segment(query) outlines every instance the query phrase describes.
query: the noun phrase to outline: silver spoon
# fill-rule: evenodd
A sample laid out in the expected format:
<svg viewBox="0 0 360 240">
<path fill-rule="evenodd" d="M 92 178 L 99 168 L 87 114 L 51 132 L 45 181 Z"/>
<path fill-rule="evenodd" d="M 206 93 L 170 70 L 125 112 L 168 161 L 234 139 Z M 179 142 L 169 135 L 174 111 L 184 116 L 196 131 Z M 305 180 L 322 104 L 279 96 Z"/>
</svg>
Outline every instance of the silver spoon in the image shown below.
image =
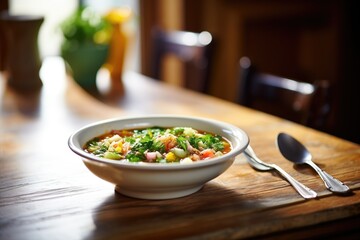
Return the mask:
<svg viewBox="0 0 360 240">
<path fill-rule="evenodd" d="M 279 133 L 277 139 L 277 144 L 280 151 L 284 157 L 290 161 L 294 162 L 296 164 L 307 164 L 311 166 L 319 175 L 325 184 L 326 188 L 331 191 L 337 193 L 346 193 L 351 189 L 343 183 L 327 173 L 321 169 L 312 161 L 312 157 L 309 151 L 297 140 L 291 136 L 285 133 Z"/>
<path fill-rule="evenodd" d="M 281 168 L 278 166 L 274 164 L 269 164 L 264 162 L 258 158 L 253 150 L 249 144 L 248 146 L 244 152 L 247 157 L 247 160 L 250 165 L 256 169 L 262 171 L 276 170 L 297 190 L 300 195 L 306 199 L 315 198 L 317 195 L 317 193 L 302 184 L 296 180 L 287 173 Z"/>
</svg>

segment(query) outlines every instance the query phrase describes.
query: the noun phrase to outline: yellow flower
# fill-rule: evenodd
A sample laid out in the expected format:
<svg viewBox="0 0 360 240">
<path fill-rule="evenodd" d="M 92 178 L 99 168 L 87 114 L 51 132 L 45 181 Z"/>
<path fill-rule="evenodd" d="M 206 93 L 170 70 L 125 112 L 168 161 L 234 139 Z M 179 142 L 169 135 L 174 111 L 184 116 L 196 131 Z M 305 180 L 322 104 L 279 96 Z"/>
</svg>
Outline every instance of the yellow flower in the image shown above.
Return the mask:
<svg viewBox="0 0 360 240">
<path fill-rule="evenodd" d="M 121 23 L 126 21 L 132 16 L 132 12 L 131 8 L 127 7 L 122 7 L 120 8 L 114 8 L 109 11 L 105 17 L 110 23 Z"/>
</svg>

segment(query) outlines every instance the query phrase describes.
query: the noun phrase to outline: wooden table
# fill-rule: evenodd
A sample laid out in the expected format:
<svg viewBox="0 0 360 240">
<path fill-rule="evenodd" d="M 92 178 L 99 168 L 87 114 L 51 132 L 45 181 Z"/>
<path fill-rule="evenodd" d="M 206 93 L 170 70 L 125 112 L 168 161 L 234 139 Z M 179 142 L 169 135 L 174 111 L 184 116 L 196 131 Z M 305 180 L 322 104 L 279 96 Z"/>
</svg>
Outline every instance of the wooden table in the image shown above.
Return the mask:
<svg viewBox="0 0 360 240">
<path fill-rule="evenodd" d="M 7 88 L 5 79 L 0 79 L 0 99 L 1 103 L 0 138 L 0 239 L 174 239 L 235 239 L 256 237 L 277 239 L 283 237 L 287 239 L 331 236 L 348 238 L 360 236 L 360 189 L 360 149 L 359 145 L 268 115 L 225 101 L 167 85 L 135 73 L 125 73 L 124 78 L 125 95 L 106 104 L 84 91 L 65 75 L 63 61 L 59 58 L 49 58 L 44 62 L 41 74 L 44 84 L 40 92 L 27 95 L 17 93 Z M 129 198 L 116 193 L 113 186 L 90 173 L 79 158 L 68 149 L 67 140 L 71 133 L 86 124 L 106 118 L 162 113 L 207 117 L 224 121 L 237 125 L 248 133 L 252 146 L 260 158 L 266 161 L 276 163 L 301 182 L 315 190 L 320 195 L 317 199 L 305 200 L 280 176 L 272 172 L 257 172 L 248 165 L 243 155 L 238 156 L 232 167 L 216 179 L 208 183 L 198 192 L 186 197 L 170 200 L 154 201 Z M 348 185 L 352 190 L 351 194 L 344 196 L 334 195 L 327 190 L 317 174 L 308 167 L 295 167 L 281 156 L 275 145 L 276 135 L 282 131 L 294 135 L 306 145 L 313 154 L 315 162 L 328 172 Z"/>
</svg>

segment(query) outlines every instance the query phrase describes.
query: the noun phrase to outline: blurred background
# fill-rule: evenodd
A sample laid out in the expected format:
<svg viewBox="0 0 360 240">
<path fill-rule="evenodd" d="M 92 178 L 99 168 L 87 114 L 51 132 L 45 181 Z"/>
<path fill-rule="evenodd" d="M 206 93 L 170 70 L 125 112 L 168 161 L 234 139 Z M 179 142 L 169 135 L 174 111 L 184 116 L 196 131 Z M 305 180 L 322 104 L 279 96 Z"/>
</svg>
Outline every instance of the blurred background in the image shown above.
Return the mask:
<svg viewBox="0 0 360 240">
<path fill-rule="evenodd" d="M 8 9 L 10 13 L 15 15 L 20 14 L 40 15 L 44 16 L 45 20 L 41 27 L 38 38 L 40 55 L 42 59 L 51 56 L 56 56 L 60 55 L 60 50 L 63 39 L 61 28 L 61 24 L 74 13 L 80 4 L 92 7 L 101 14 L 105 14 L 110 10 L 117 7 L 129 7 L 133 10 L 136 17 L 131 24 L 134 31 L 139 30 L 138 19 L 139 1 L 135 0 L 86 0 L 82 1 L 76 0 L 65 0 L 67 1 L 59 0 L 0 0 L 1 10 Z M 127 63 L 130 69 L 135 70 L 139 70 L 139 52 L 130 52 Z M 140 45 L 139 44 L 140 38 L 138 37 L 133 39 L 132 45 Z M 139 51 L 139 46 L 135 46 L 130 48 L 133 51 Z"/>
<path fill-rule="evenodd" d="M 129 6 L 134 13 L 129 25 L 131 30 L 131 40 L 125 63 L 125 70 L 136 71 L 150 76 L 152 64 L 152 31 L 156 26 L 166 30 L 179 30 L 195 32 L 207 31 L 211 33 L 215 45 L 212 58 L 208 94 L 234 102 L 236 102 L 239 70 L 239 59 L 246 55 L 262 70 L 270 73 L 310 82 L 317 80 L 328 80 L 334 87 L 330 121 L 322 130 L 326 132 L 356 142 L 360 142 L 360 133 L 358 112 L 360 107 L 359 86 L 359 28 L 356 24 L 360 21 L 354 0 L 295 0 L 291 1 L 281 0 L 199 0 L 195 1 L 185 0 L 88 0 L 81 3 L 91 6 L 99 12 L 103 13 L 114 7 Z M 1 0 L 1 9 L 8 9 L 13 13 L 39 14 L 46 17 L 39 33 L 39 49 L 42 58 L 59 55 L 62 38 L 59 24 L 72 14 L 80 2 L 75 0 Z M 175 80 L 183 75 L 182 63 L 170 59 L 164 70 L 164 80 L 175 83 L 182 80 Z"/>
</svg>

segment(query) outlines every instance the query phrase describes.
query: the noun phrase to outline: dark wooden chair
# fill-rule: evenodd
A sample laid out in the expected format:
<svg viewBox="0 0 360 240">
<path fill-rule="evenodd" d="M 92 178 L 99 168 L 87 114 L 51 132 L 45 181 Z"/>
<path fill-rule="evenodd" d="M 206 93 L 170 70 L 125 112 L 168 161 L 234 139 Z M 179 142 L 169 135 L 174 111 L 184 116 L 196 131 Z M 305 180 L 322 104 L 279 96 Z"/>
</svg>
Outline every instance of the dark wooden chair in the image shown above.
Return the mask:
<svg viewBox="0 0 360 240">
<path fill-rule="evenodd" d="M 239 64 L 240 68 L 239 91 L 237 100 L 239 104 L 265 112 L 274 115 L 305 125 L 313 128 L 326 131 L 331 107 L 331 90 L 329 82 L 325 80 L 317 81 L 313 83 L 303 82 L 278 76 L 271 74 L 261 72 L 252 65 L 249 57 L 242 57 Z"/>
<path fill-rule="evenodd" d="M 164 31 L 158 28 L 154 28 L 152 34 L 153 45 L 151 77 L 161 80 L 161 76 L 164 58 L 168 55 L 172 55 L 184 63 L 185 69 L 184 80 L 182 84 L 185 88 L 191 89 L 200 92 L 206 93 L 209 86 L 209 75 L 212 49 L 213 45 L 212 35 L 206 31 L 198 33 L 182 31 Z"/>
</svg>

